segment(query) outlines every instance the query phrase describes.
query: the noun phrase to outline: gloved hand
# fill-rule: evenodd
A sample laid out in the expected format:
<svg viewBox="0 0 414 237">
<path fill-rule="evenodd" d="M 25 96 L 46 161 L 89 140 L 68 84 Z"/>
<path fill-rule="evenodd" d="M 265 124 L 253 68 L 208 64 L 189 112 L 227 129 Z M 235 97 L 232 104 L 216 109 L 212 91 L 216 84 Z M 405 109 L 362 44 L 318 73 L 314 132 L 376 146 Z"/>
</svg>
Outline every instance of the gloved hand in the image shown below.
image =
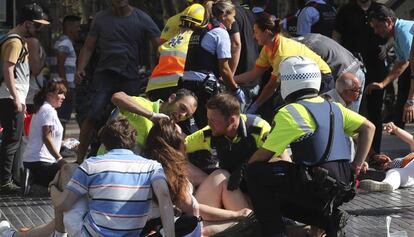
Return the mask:
<svg viewBox="0 0 414 237">
<path fill-rule="evenodd" d="M 244 174 L 245 168 L 247 164 L 243 164 L 237 169 L 232 172 L 229 178 L 227 186 L 227 190 L 232 191 L 238 189 L 242 180 L 244 176 Z"/>
<path fill-rule="evenodd" d="M 162 113 L 156 113 L 154 112 L 150 118 L 150 119 L 152 122 L 156 122 L 160 120 L 165 119 L 169 120 L 171 118 L 167 115 Z"/>
<path fill-rule="evenodd" d="M 253 102 L 255 103 L 252 103 L 248 109 L 246 111 L 247 114 L 255 114 L 258 109 L 259 106 L 258 106 L 257 102 Z"/>
<path fill-rule="evenodd" d="M 378 48 L 379 48 L 378 59 L 383 60 L 387 57 L 387 45 L 385 44 L 383 45 L 379 45 Z"/>
<path fill-rule="evenodd" d="M 239 88 L 238 88 L 235 93 L 236 98 L 237 98 L 241 105 L 242 104 L 246 104 L 246 97 L 244 93 L 244 91 Z"/>
</svg>

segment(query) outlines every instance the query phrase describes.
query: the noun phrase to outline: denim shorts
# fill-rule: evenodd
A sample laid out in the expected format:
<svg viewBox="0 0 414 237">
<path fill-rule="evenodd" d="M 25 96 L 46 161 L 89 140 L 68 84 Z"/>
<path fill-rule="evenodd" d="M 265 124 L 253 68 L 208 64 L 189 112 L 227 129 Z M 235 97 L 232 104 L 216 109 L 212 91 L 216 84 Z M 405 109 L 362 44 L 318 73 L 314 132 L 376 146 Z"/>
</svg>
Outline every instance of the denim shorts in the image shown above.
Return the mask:
<svg viewBox="0 0 414 237">
<path fill-rule="evenodd" d="M 147 83 L 137 78 L 127 78 L 118 73 L 111 71 L 101 71 L 94 74 L 93 85 L 95 92 L 92 98 L 91 104 L 89 112 L 89 118 L 96 120 L 101 120 L 105 113 L 105 108 L 112 103 L 110 103 L 111 98 L 114 93 L 122 91 L 131 96 L 138 96 L 143 90 L 143 86 Z"/>
</svg>

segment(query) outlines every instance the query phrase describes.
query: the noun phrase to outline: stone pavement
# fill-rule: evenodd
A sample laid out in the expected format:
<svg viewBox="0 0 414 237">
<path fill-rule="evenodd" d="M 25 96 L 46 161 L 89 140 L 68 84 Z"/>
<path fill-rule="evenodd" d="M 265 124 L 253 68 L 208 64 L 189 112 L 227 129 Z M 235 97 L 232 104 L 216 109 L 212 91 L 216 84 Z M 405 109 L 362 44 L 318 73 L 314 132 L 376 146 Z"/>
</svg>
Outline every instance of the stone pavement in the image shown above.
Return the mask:
<svg viewBox="0 0 414 237">
<path fill-rule="evenodd" d="M 357 195 L 351 202 L 344 205 L 343 209 L 349 212 L 351 216 L 346 231 L 347 236 L 364 237 L 368 237 L 372 236 L 379 237 L 386 236 L 386 216 L 392 216 L 391 233 L 404 230 L 407 231 L 409 237 L 414 237 L 414 188 L 400 189 L 392 193 L 367 193 L 360 190 Z M 44 190 L 39 191 L 25 198 L 18 196 L 8 196 L 0 193 L 0 219 L 8 219 L 15 228 L 36 226 L 49 221 L 53 218 L 53 209 L 51 206 L 51 202 Z M 390 135 L 384 134 L 382 146 L 383 152 L 393 157 L 398 157 L 403 156 L 409 152 L 409 147 L 395 137 Z M 77 137 L 79 131 L 76 125 L 73 123 L 69 125 L 68 134 L 73 137 Z M 406 129 L 414 134 L 414 125 L 409 125 Z"/>
</svg>

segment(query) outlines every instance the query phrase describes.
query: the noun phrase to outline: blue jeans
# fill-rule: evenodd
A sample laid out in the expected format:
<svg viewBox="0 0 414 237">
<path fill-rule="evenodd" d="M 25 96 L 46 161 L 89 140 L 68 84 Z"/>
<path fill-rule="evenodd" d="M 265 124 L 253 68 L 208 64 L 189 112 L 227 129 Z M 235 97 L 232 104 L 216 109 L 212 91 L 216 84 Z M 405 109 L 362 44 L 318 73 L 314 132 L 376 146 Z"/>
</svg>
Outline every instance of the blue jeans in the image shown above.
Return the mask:
<svg viewBox="0 0 414 237">
<path fill-rule="evenodd" d="M 146 83 L 141 81 L 137 78 L 127 78 L 115 72 L 109 71 L 102 71 L 94 73 L 94 77 L 93 86 L 95 90 L 94 96 L 91 102 L 89 113 L 89 117 L 95 120 L 101 120 L 105 113 L 105 107 L 110 104 L 111 97 L 114 93 L 122 91 L 131 96 L 137 96 L 140 94 L 142 86 Z"/>
</svg>

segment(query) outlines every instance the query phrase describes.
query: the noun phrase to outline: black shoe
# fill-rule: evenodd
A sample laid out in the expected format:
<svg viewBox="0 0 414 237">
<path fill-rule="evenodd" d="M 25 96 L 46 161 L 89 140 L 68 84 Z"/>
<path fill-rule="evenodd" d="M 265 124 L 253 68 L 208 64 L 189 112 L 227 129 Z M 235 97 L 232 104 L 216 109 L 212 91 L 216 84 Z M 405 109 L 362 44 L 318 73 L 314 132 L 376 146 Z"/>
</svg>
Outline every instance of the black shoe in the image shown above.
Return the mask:
<svg viewBox="0 0 414 237">
<path fill-rule="evenodd" d="M 25 168 L 21 176 L 21 180 L 20 185 L 21 183 L 21 193 L 23 196 L 27 196 L 30 192 L 32 183 L 33 183 L 33 180 L 29 169 Z"/>
<path fill-rule="evenodd" d="M 16 194 L 20 193 L 20 187 L 12 181 L 8 181 L 7 183 L 3 184 L 0 186 L 0 190 L 2 194 L 10 195 L 12 194 Z"/>
<path fill-rule="evenodd" d="M 214 235 L 211 237 L 218 237 L 237 236 L 262 236 L 261 234 L 259 222 L 252 211 L 247 217 L 232 225 L 226 229 L 221 232 Z M 282 236 L 284 235 L 279 235 Z"/>
<path fill-rule="evenodd" d="M 336 209 L 332 215 L 331 216 L 331 222 L 328 226 L 326 230 L 326 237 L 345 237 L 345 231 L 346 225 L 350 216 L 347 212 L 342 210 Z"/>
</svg>

